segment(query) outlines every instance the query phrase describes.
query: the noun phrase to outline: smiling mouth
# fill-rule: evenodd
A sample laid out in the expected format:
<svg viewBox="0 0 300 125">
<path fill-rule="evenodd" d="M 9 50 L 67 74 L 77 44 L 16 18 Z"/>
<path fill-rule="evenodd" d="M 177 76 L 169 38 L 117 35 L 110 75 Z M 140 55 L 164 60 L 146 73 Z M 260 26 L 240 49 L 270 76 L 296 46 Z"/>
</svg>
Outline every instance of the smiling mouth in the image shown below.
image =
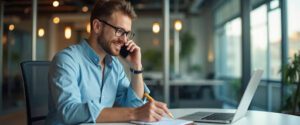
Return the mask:
<svg viewBox="0 0 300 125">
<path fill-rule="evenodd" d="M 123 44 L 119 43 L 114 43 L 115 47 L 119 50 L 120 50 Z"/>
</svg>

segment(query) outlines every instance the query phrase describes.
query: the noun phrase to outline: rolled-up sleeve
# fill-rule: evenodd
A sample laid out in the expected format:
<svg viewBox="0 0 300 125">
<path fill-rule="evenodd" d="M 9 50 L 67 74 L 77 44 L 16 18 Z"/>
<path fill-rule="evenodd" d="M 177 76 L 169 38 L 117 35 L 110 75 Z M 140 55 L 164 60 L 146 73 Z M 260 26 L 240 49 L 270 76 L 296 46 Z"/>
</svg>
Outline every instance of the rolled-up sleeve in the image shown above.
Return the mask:
<svg viewBox="0 0 300 125">
<path fill-rule="evenodd" d="M 118 105 L 126 107 L 137 107 L 141 106 L 147 102 L 148 101 L 144 98 L 142 99 L 136 95 L 136 93 L 132 88 L 130 85 L 130 82 L 127 77 L 122 67 L 120 70 L 119 79 L 120 77 L 118 84 L 117 94 L 116 101 L 116 105 Z M 138 84 L 144 84 L 144 93 L 150 93 L 150 91 L 146 85 L 147 84 L 141 83 Z"/>
<path fill-rule="evenodd" d="M 75 59 L 67 53 L 59 53 L 54 59 L 50 67 L 49 72 L 49 84 L 51 97 L 53 102 L 56 107 L 59 117 L 65 124 L 75 124 L 91 122 L 95 123 L 98 116 L 104 107 L 104 106 L 99 103 L 99 99 L 91 100 L 87 102 L 82 102 L 81 97 L 80 90 L 78 86 L 77 78 L 79 67 L 76 63 Z"/>
</svg>

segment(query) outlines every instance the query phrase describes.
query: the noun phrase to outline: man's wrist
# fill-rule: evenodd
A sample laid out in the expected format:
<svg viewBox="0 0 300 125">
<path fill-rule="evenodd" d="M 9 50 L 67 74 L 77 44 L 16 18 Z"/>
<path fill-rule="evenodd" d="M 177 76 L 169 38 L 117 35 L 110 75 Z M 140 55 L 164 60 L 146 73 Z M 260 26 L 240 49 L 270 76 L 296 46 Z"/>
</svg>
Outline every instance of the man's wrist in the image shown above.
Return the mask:
<svg viewBox="0 0 300 125">
<path fill-rule="evenodd" d="M 143 69 L 139 70 L 137 70 L 130 68 L 130 72 L 134 74 L 139 74 L 143 73 Z"/>
<path fill-rule="evenodd" d="M 129 113 L 130 111 L 129 116 L 130 121 L 136 121 L 137 119 L 137 117 L 136 112 L 137 108 L 129 108 Z"/>
<path fill-rule="evenodd" d="M 143 70 L 143 68 L 141 64 L 137 64 L 139 65 L 133 65 L 132 64 L 131 69 L 138 71 Z"/>
</svg>

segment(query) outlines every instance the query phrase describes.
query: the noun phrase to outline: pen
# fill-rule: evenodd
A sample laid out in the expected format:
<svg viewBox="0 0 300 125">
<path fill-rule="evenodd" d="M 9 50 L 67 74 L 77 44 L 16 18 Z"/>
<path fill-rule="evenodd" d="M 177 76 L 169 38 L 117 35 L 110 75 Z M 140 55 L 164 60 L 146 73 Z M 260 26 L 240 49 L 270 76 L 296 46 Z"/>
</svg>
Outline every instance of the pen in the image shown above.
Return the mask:
<svg viewBox="0 0 300 125">
<path fill-rule="evenodd" d="M 144 93 L 144 95 L 149 101 L 153 102 L 154 100 L 148 93 Z M 166 113 L 172 118 L 174 118 L 174 117 L 170 112 Z"/>
</svg>

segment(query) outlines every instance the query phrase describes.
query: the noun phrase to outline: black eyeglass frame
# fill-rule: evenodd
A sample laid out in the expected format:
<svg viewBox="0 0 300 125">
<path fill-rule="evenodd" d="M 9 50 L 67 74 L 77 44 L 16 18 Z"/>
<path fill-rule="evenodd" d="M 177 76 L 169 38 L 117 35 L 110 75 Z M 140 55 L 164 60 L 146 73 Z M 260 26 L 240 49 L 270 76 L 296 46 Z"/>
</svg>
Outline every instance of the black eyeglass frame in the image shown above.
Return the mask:
<svg viewBox="0 0 300 125">
<path fill-rule="evenodd" d="M 122 37 L 120 36 L 126 35 L 127 39 L 128 40 L 132 40 L 134 38 L 135 34 L 135 33 L 131 31 L 127 31 L 124 29 L 113 25 L 101 19 L 97 18 L 96 19 L 105 24 L 109 26 L 115 30 L 115 35 L 118 37 Z"/>
</svg>

